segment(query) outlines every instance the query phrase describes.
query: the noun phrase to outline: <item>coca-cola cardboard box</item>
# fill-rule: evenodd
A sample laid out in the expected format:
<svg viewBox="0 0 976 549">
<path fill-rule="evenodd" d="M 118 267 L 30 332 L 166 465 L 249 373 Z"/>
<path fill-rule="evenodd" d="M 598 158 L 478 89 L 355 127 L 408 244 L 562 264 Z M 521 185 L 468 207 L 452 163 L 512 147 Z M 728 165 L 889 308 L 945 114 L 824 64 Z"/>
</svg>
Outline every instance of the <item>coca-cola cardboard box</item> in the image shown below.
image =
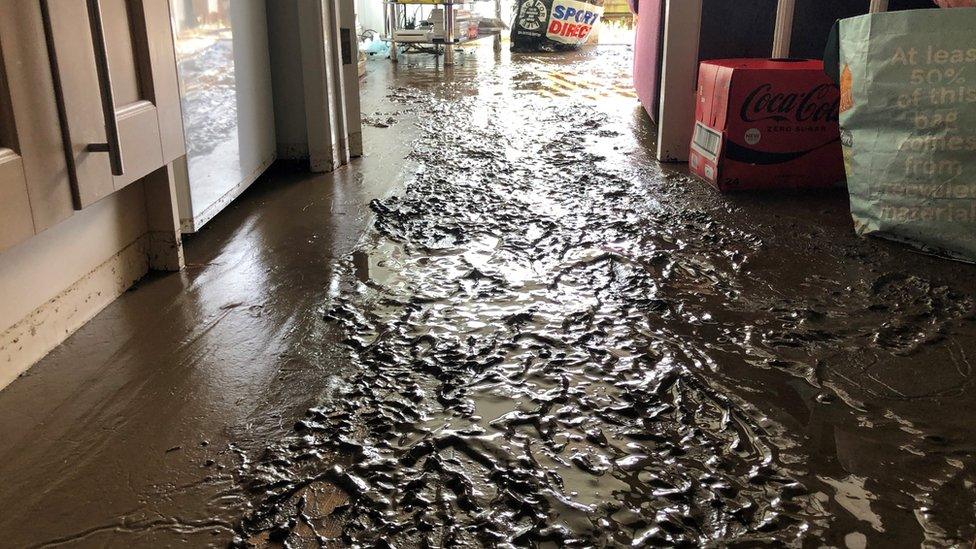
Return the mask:
<svg viewBox="0 0 976 549">
<path fill-rule="evenodd" d="M 804 60 L 778 60 L 734 59 L 702 62 L 700 67 L 697 97 L 696 124 L 690 154 L 690 165 L 693 172 L 723 191 L 834 186 L 844 181 L 845 174 L 838 121 L 839 90 L 824 73 L 822 61 Z"/>
</svg>

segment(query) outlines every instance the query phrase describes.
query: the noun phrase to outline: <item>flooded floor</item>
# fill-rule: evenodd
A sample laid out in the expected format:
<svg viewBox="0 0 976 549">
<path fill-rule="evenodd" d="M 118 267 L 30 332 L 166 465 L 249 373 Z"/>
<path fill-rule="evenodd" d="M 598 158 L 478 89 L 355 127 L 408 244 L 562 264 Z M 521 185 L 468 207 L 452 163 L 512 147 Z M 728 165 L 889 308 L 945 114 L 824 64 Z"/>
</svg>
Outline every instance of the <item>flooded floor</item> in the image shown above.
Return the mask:
<svg viewBox="0 0 976 549">
<path fill-rule="evenodd" d="M 720 196 L 681 169 L 652 162 L 652 128 L 626 86 L 631 56 L 627 48 L 607 47 L 560 55 L 512 56 L 482 48 L 447 70 L 424 56 L 409 57 L 397 67 L 371 60 L 364 101 L 368 157 L 334 178 L 274 173 L 188 243 L 189 271 L 144 281 L 0 395 L 0 531 L 12 546 L 247 545 L 301 547 L 725 546 L 970 547 L 976 537 L 976 387 L 976 268 L 920 255 L 894 244 L 854 238 L 845 193 Z"/>
</svg>

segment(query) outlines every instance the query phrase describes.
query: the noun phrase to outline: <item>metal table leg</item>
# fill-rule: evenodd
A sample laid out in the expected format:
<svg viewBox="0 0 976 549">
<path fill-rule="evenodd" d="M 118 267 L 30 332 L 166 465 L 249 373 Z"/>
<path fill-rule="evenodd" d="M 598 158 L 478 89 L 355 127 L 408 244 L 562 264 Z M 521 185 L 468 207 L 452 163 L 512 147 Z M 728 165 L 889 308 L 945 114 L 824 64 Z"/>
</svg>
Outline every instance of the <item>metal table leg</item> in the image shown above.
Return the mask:
<svg viewBox="0 0 976 549">
<path fill-rule="evenodd" d="M 500 31 L 493 39 L 494 43 L 493 48 L 496 53 L 501 51 L 501 41 L 502 39 Z M 498 21 L 501 21 L 502 17 L 501 0 L 495 0 L 495 16 Z"/>
<path fill-rule="evenodd" d="M 398 22 L 397 15 L 397 3 L 391 0 L 387 5 L 386 17 L 387 21 L 387 36 L 389 37 L 390 53 L 390 58 L 391 62 L 396 63 L 398 62 L 397 55 L 397 43 L 394 38 Z"/>
<path fill-rule="evenodd" d="M 454 57 L 455 23 L 454 18 L 455 16 L 452 1 L 448 0 L 443 4 L 444 14 L 444 32 L 445 40 L 444 55 L 444 66 L 452 66 L 454 63 Z"/>
</svg>

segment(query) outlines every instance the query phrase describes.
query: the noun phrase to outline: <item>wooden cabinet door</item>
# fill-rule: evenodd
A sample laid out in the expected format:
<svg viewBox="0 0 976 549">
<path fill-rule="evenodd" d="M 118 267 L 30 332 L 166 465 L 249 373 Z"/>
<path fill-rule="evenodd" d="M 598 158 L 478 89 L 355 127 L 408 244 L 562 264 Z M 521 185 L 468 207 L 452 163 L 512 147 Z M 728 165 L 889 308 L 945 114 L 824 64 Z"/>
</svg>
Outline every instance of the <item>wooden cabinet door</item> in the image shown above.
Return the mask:
<svg viewBox="0 0 976 549">
<path fill-rule="evenodd" d="M 0 251 L 16 244 L 34 235 L 34 230 L 27 190 L 26 177 L 24 173 L 22 158 L 15 150 L 0 146 Z"/>
<path fill-rule="evenodd" d="M 80 209 L 118 190 L 184 154 L 172 34 L 167 0 L 44 0 L 55 73 L 59 89 L 75 204 Z M 113 168 L 111 160 L 112 136 L 105 113 L 110 108 L 117 125 L 117 146 L 122 161 Z M 106 65 L 99 66 L 100 53 L 97 27 L 101 27 Z"/>
<path fill-rule="evenodd" d="M 13 117 L 13 111 L 8 88 L 6 70 L 0 63 L 0 251 L 34 235 L 34 230 L 22 157 L 18 152 L 19 147 Z M 0 35 L 0 61 L 3 57 L 3 41 Z"/>
<path fill-rule="evenodd" d="M 73 205 L 45 36 L 45 30 L 40 4 L 31 0 L 6 0 L 0 4 L 0 251 L 9 247 L 68 218 L 73 212 Z"/>
</svg>

